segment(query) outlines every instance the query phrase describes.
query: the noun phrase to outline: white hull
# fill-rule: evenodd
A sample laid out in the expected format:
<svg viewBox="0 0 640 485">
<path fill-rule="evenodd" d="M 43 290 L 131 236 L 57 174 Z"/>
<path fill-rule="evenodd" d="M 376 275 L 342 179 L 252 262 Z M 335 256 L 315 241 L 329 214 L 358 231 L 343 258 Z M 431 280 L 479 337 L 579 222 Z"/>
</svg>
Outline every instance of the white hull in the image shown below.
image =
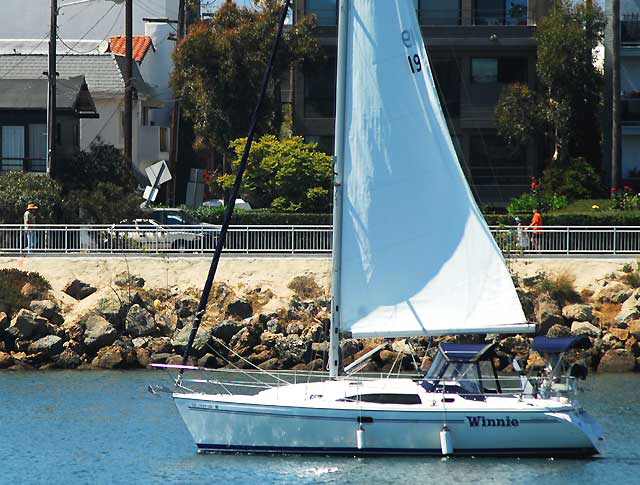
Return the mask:
<svg viewBox="0 0 640 485">
<path fill-rule="evenodd" d="M 422 404 L 406 405 L 335 401 L 330 402 L 315 394 L 324 383 L 285 386 L 253 396 L 201 394 L 174 394 L 174 400 L 199 449 L 204 451 L 320 453 L 325 454 L 416 454 L 443 455 L 439 434 L 446 422 L 454 454 L 472 455 L 495 454 L 559 456 L 563 455 L 588 456 L 600 453 L 601 431 L 591 416 L 576 407 L 555 401 L 501 396 L 489 397 L 484 401 L 466 400 L 457 395 L 422 393 Z M 361 426 L 363 430 L 358 448 L 357 431 Z M 307 398 L 299 398 L 303 387 Z M 443 409 L 442 398 L 448 401 Z"/>
</svg>

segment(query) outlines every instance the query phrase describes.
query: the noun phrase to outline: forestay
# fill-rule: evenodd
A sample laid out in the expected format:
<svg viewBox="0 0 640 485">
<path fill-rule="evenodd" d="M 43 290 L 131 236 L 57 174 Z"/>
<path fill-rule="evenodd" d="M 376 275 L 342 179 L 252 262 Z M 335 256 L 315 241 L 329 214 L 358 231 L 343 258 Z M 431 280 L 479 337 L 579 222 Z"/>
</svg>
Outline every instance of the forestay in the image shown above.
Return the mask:
<svg viewBox="0 0 640 485">
<path fill-rule="evenodd" d="M 352 0 L 349 12 L 344 120 L 344 142 L 341 254 L 341 268 L 338 300 L 341 330 L 357 337 L 376 336 L 402 336 L 457 333 L 530 331 L 504 261 L 474 201 L 457 158 L 438 99 L 412 0 Z"/>
</svg>

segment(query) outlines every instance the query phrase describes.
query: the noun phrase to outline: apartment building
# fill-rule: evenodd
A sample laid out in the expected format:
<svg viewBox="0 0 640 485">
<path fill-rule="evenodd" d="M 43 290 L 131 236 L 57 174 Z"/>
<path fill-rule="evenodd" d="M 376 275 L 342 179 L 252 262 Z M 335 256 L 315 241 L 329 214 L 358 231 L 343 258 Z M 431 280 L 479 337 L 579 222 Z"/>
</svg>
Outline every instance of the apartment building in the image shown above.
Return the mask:
<svg viewBox="0 0 640 485">
<path fill-rule="evenodd" d="M 501 91 L 510 83 L 519 82 L 535 87 L 536 46 L 534 36 L 536 26 L 548 9 L 551 0 L 414 0 L 416 9 L 441 101 L 458 154 L 479 203 L 489 205 L 504 205 L 514 196 L 528 190 L 531 177 L 539 171 L 540 147 L 533 141 L 525 150 L 509 147 L 497 134 L 494 111 Z M 296 3 L 295 16 L 316 15 L 318 24 L 317 35 L 324 54 L 324 60 L 300 66 L 294 76 L 294 130 L 309 141 L 316 141 L 325 152 L 333 153 L 338 6 L 338 0 L 303 0 Z"/>
</svg>

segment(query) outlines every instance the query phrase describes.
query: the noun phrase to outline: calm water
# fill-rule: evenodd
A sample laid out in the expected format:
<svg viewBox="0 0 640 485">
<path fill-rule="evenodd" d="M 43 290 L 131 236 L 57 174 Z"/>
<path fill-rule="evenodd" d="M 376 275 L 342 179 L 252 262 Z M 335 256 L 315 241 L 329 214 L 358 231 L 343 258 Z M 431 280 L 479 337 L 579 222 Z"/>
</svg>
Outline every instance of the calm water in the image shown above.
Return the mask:
<svg viewBox="0 0 640 485">
<path fill-rule="evenodd" d="M 171 400 L 149 394 L 146 390 L 147 384 L 172 384 L 165 374 L 150 371 L 128 372 L 106 371 L 52 371 L 28 373 L 1 372 L 0 380 L 0 483 L 63 483 L 67 484 L 158 483 L 202 484 L 207 483 L 341 483 L 427 483 L 450 484 L 473 483 L 582 483 L 640 483 L 640 375 L 601 375 L 588 379 L 582 402 L 599 419 L 606 432 L 607 453 L 605 457 L 591 460 L 486 458 L 364 458 L 221 455 L 199 455 Z"/>
</svg>

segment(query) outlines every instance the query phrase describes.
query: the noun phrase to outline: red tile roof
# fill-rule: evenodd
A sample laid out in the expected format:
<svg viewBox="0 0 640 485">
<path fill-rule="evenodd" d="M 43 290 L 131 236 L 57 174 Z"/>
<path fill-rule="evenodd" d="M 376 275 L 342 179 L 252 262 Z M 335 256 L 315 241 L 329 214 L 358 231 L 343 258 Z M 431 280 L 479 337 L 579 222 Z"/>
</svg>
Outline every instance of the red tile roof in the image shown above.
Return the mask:
<svg viewBox="0 0 640 485">
<path fill-rule="evenodd" d="M 142 62 L 149 48 L 150 47 L 154 49 L 151 37 L 147 36 L 133 36 L 132 43 L 132 51 L 133 59 L 138 62 Z M 126 36 L 111 36 L 109 48 L 112 53 L 116 55 L 125 55 L 126 43 Z"/>
</svg>

